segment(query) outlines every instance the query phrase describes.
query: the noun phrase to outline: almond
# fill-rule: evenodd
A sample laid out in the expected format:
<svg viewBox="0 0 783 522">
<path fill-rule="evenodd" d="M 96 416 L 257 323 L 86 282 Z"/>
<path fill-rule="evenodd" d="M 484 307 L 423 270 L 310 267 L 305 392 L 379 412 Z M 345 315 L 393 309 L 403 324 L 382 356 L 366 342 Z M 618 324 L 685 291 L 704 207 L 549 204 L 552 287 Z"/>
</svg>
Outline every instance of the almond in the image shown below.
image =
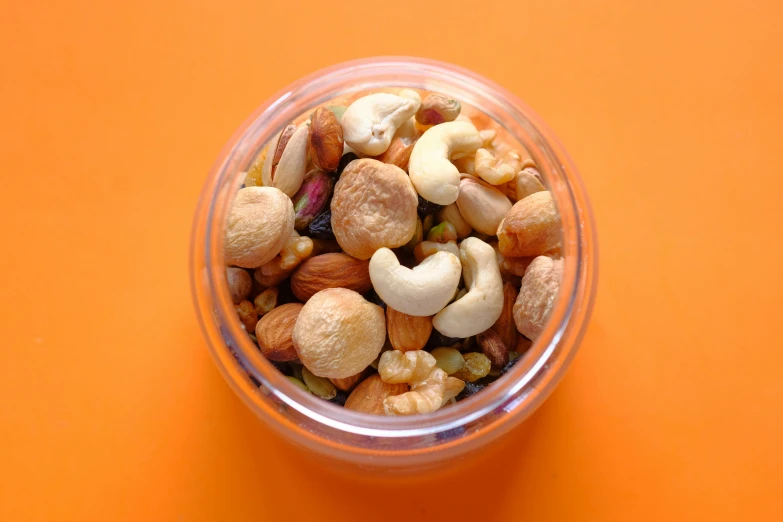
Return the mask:
<svg viewBox="0 0 783 522">
<path fill-rule="evenodd" d="M 295 360 L 298 356 L 292 342 L 292 333 L 298 316 L 304 305 L 297 303 L 291 303 L 279 306 L 262 317 L 256 324 L 255 332 L 260 350 L 267 359 L 281 362 Z"/>
<path fill-rule="evenodd" d="M 518 295 L 518 291 L 514 285 L 510 283 L 505 283 L 503 287 L 504 303 L 500 318 L 496 322 L 491 328 L 494 331 L 499 335 L 505 346 L 509 349 L 514 349 L 517 345 L 517 340 L 519 335 L 514 321 L 513 308 Z"/>
<path fill-rule="evenodd" d="M 409 387 L 406 383 L 392 384 L 384 383 L 378 374 L 374 374 L 363 381 L 354 389 L 347 399 L 344 407 L 351 410 L 376 415 L 385 415 L 383 403 L 387 397 L 399 395 L 409 391 Z"/>
<path fill-rule="evenodd" d="M 364 377 L 366 373 L 362 371 L 350 377 L 338 379 L 339 378 L 333 378 L 329 380 L 339 389 L 343 391 L 347 392 L 354 388 Z"/>
<path fill-rule="evenodd" d="M 314 164 L 319 168 L 327 172 L 331 172 L 337 169 L 344 150 L 343 131 L 340 123 L 334 113 L 326 107 L 320 107 L 311 115 L 311 127 L 309 139 L 309 149 Z"/>
<path fill-rule="evenodd" d="M 343 253 L 327 253 L 310 258 L 301 265 L 291 278 L 291 290 L 299 300 L 306 301 L 319 291 L 330 288 L 346 288 L 362 294 L 368 292 L 372 287 L 369 272 L 369 260 L 359 260 Z"/>
<path fill-rule="evenodd" d="M 390 341 L 394 349 L 404 352 L 415 350 L 421 350 L 427 342 L 432 332 L 432 316 L 412 316 L 387 307 L 386 315 L 387 321 L 387 333 Z"/>
<path fill-rule="evenodd" d="M 492 368 L 497 369 L 502 369 L 509 361 L 509 349 L 503 342 L 500 336 L 494 330 L 490 329 L 477 335 L 476 340 L 482 352 L 490 361 Z"/>
</svg>

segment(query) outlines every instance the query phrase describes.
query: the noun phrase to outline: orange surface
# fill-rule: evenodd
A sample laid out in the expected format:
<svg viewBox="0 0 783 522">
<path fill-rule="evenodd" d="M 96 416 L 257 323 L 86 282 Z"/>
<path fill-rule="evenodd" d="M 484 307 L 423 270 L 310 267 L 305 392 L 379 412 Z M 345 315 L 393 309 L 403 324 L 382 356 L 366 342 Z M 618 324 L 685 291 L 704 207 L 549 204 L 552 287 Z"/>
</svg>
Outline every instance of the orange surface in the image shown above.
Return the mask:
<svg viewBox="0 0 783 522">
<path fill-rule="evenodd" d="M 556 2 L 482 2 L 480 11 L 451 2 L 275 2 L 5 2 L 0 20 L 3 189 L 0 194 L 2 364 L 0 374 L 0 521 L 428 520 L 765 521 L 783 517 L 783 378 L 781 204 L 783 89 L 781 3 L 772 1 Z M 518 93 L 553 127 L 579 166 L 593 201 L 601 243 L 600 285 L 594 316 L 581 351 L 562 384 L 502 458 L 451 480 L 417 487 L 368 485 L 325 475 L 256 421 L 229 389 L 211 361 L 191 307 L 187 271 L 189 228 L 199 189 L 222 145 L 251 110 L 274 92 L 304 74 L 339 61 L 377 54 L 421 54 L 471 68 Z"/>
</svg>

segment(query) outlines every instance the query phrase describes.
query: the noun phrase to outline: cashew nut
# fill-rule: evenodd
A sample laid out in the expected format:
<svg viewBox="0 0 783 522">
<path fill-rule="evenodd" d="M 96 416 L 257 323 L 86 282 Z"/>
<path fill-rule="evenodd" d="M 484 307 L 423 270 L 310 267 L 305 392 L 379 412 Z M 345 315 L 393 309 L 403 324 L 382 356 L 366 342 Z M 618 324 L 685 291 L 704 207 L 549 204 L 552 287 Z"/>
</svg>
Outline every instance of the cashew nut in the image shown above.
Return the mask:
<svg viewBox="0 0 783 522">
<path fill-rule="evenodd" d="M 462 262 L 464 278 L 468 293 L 436 314 L 433 319 L 433 327 L 445 336 L 464 338 L 478 334 L 490 328 L 501 315 L 504 303 L 503 284 L 495 253 L 491 246 L 477 238 L 469 237 L 460 244 L 460 258 Z"/>
<path fill-rule="evenodd" d="M 416 190 L 424 199 L 440 205 L 449 205 L 457 200 L 460 178 L 458 168 L 449 161 L 473 153 L 482 145 L 481 135 L 472 124 L 462 121 L 441 123 L 428 129 L 414 145 L 409 164 L 409 174 Z"/>
<path fill-rule="evenodd" d="M 438 252 L 428 257 L 419 265 L 411 269 L 401 265 L 393 252 L 387 248 L 381 248 L 374 253 L 370 261 L 369 270 L 371 281 L 376 292 L 385 303 L 396 310 L 412 316 L 430 316 L 442 310 L 455 294 L 460 278 L 461 265 L 458 257 L 449 252 Z M 496 269 L 495 255 L 490 246 L 493 262 Z"/>
<path fill-rule="evenodd" d="M 276 154 L 267 153 L 262 169 L 262 179 L 264 186 L 276 187 L 291 198 L 295 196 L 301 186 L 305 176 L 308 157 L 309 125 L 305 123 L 299 126 L 293 133 L 287 143 L 282 144 L 284 148 L 277 164 L 273 165 Z M 274 142 L 276 147 L 283 133 L 282 132 Z"/>
<path fill-rule="evenodd" d="M 341 119 L 344 140 L 347 145 L 366 155 L 375 156 L 382 154 L 387 150 L 397 129 L 417 113 L 421 105 L 421 99 L 418 93 L 405 88 L 399 95 L 384 93 L 371 94 L 358 99 L 347 108 Z"/>
</svg>

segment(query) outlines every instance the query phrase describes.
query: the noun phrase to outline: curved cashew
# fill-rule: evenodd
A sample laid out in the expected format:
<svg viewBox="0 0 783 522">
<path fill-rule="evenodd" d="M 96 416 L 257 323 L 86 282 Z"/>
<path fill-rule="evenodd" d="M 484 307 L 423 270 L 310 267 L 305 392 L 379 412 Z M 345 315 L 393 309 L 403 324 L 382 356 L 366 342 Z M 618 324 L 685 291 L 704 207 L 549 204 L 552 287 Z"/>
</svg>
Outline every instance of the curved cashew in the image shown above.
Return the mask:
<svg viewBox="0 0 783 522">
<path fill-rule="evenodd" d="M 346 110 L 341 119 L 341 124 L 343 131 L 344 142 L 357 151 L 370 156 L 376 156 L 386 152 L 397 129 L 417 113 L 421 105 L 421 97 L 414 91 L 405 89 L 398 95 L 386 93 L 377 93 L 368 95 L 354 101 Z"/>
<path fill-rule="evenodd" d="M 504 303 L 503 284 L 495 253 L 491 246 L 477 238 L 469 237 L 460 244 L 460 258 L 462 262 L 465 282 L 468 289 L 468 293 L 436 314 L 433 320 L 433 327 L 445 336 L 464 338 L 478 334 L 490 328 L 498 319 L 502 312 Z"/>
<path fill-rule="evenodd" d="M 277 164 L 273 165 L 277 151 L 268 152 L 262 168 L 262 179 L 264 186 L 276 187 L 291 198 L 295 196 L 302 184 L 305 175 L 308 157 L 309 124 L 304 123 L 295 130 L 286 143 L 282 144 L 284 148 Z M 274 143 L 276 148 L 280 143 L 281 137 L 285 139 L 283 130 Z"/>
<path fill-rule="evenodd" d="M 427 200 L 440 205 L 449 205 L 457 200 L 460 178 L 458 168 L 449 161 L 473 153 L 482 145 L 482 139 L 476 128 L 470 123 L 462 121 L 454 121 L 440 124 L 429 128 L 414 145 L 409 164 L 410 177 L 418 193 Z"/>
<path fill-rule="evenodd" d="M 387 305 L 400 312 L 413 316 L 430 316 L 442 310 L 449 302 L 454 295 L 459 283 L 461 267 L 459 259 L 451 252 L 438 252 L 427 258 L 419 265 L 411 269 L 401 265 L 393 252 L 387 248 L 381 248 L 374 253 L 370 261 L 369 268 L 370 279 L 376 292 Z M 494 261 L 494 250 L 492 256 Z"/>
<path fill-rule="evenodd" d="M 476 151 L 474 164 L 475 172 L 485 181 L 492 185 L 499 185 L 513 180 L 516 173 L 520 170 L 522 165 L 520 155 L 514 151 L 510 151 L 502 158 L 496 158 L 492 152 L 486 149 L 482 148 Z"/>
</svg>

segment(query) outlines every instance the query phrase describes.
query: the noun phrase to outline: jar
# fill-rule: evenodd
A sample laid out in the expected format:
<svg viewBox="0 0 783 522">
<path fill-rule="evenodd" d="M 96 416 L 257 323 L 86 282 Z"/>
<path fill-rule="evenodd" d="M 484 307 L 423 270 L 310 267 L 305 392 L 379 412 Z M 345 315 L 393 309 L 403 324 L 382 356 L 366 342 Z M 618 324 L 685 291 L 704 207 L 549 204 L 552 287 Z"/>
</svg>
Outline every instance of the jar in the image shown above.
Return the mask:
<svg viewBox="0 0 783 522">
<path fill-rule="evenodd" d="M 562 378 L 576 352 L 592 310 L 597 274 L 597 246 L 589 202 L 576 170 L 560 143 L 539 117 L 510 92 L 473 72 L 448 64 L 416 58 L 371 58 L 340 64 L 315 73 L 292 84 L 257 109 L 227 143 L 216 162 L 202 192 L 192 231 L 190 270 L 195 306 L 214 361 L 232 388 L 258 417 L 274 428 L 287 440 L 332 461 L 387 470 L 411 470 L 450 462 L 496 440 L 524 421 L 543 402 Z M 244 174 L 267 142 L 287 124 L 335 98 L 392 86 L 418 88 L 441 93 L 482 110 L 528 149 L 556 202 L 563 225 L 564 272 L 560 292 L 543 333 L 506 375 L 471 398 L 430 414 L 404 417 L 371 416 L 347 410 L 299 390 L 263 357 L 240 324 L 226 285 L 223 253 L 224 223 L 234 196 L 244 181 Z"/>
</svg>

